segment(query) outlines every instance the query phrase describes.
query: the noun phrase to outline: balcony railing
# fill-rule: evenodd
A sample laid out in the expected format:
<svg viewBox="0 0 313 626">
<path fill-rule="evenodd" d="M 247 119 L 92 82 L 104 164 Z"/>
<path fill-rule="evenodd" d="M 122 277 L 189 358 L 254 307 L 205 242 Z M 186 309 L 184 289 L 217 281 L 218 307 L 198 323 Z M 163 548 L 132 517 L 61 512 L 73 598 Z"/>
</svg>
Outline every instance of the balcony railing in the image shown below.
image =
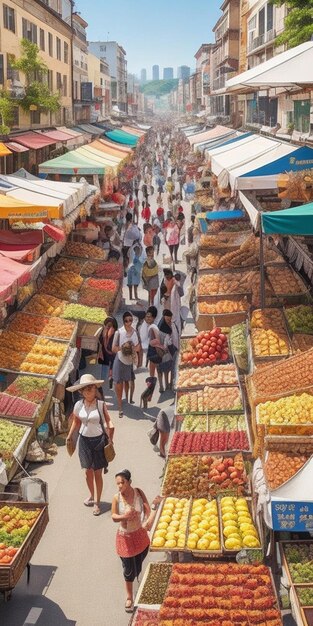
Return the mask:
<svg viewBox="0 0 313 626">
<path fill-rule="evenodd" d="M 276 32 L 275 29 L 272 29 L 259 36 L 254 38 L 250 43 L 248 47 L 248 51 L 250 52 L 265 45 L 266 44 L 274 40 L 276 36 Z"/>
<path fill-rule="evenodd" d="M 225 75 L 223 75 L 213 80 L 213 90 L 217 90 L 221 89 L 225 87 Z"/>
</svg>

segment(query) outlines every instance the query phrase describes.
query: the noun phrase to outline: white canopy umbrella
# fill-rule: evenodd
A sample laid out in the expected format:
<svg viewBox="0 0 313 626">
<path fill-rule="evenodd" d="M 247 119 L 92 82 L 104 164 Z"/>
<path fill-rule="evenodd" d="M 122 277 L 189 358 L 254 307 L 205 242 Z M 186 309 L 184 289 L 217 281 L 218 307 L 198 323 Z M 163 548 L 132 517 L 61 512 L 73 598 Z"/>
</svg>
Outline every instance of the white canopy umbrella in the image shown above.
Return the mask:
<svg viewBox="0 0 313 626">
<path fill-rule="evenodd" d="M 275 56 L 245 72 L 240 74 L 226 82 L 226 86 L 227 92 L 236 92 L 254 91 L 258 88 L 263 89 L 268 89 L 277 87 L 290 89 L 294 87 L 304 86 L 313 84 L 313 74 L 312 70 L 313 62 L 313 41 L 309 41 Z"/>
</svg>

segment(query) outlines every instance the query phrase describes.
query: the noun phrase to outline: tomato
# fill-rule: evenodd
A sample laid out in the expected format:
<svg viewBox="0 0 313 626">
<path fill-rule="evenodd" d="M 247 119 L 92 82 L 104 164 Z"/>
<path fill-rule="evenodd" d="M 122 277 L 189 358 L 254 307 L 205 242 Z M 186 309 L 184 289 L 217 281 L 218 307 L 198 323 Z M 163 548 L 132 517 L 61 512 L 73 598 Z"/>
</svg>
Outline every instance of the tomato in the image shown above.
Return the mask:
<svg viewBox="0 0 313 626">
<path fill-rule="evenodd" d="M 15 554 L 19 551 L 17 550 L 19 549 L 12 547 L 6 549 L 6 554 L 11 557 L 15 556 Z"/>
<path fill-rule="evenodd" d="M 202 346 L 205 346 L 206 344 L 206 339 L 203 338 L 200 343 L 201 343 Z"/>
<path fill-rule="evenodd" d="M 220 352 L 216 352 L 215 355 L 215 357 L 217 361 L 221 360 L 221 356 Z"/>
<path fill-rule="evenodd" d="M 203 351 L 202 356 L 202 357 L 204 360 L 207 359 L 208 355 L 208 352 L 207 351 Z"/>
<path fill-rule="evenodd" d="M 201 348 L 198 350 L 197 351 L 197 356 L 201 357 L 203 354 L 203 352 Z"/>
<path fill-rule="evenodd" d="M 210 339 L 210 332 L 206 332 L 204 336 L 206 340 Z"/>
<path fill-rule="evenodd" d="M 222 352 L 221 355 L 221 360 L 223 361 L 227 361 L 228 359 L 228 353 L 224 352 Z"/>
<path fill-rule="evenodd" d="M 223 341 L 220 339 L 222 338 L 218 338 L 217 340 L 217 344 L 221 346 L 223 345 Z"/>
<path fill-rule="evenodd" d="M 213 338 L 210 343 L 211 348 L 212 346 L 216 346 L 217 344 L 216 338 Z"/>
<path fill-rule="evenodd" d="M 192 359 L 192 365 L 197 365 L 198 363 L 198 361 L 196 357 Z"/>
<path fill-rule="evenodd" d="M 215 354 L 215 348 L 213 347 L 211 347 L 208 352 L 209 357 L 210 359 L 210 355 Z"/>
<path fill-rule="evenodd" d="M 221 351 L 222 353 L 222 349 L 221 345 L 216 345 L 216 351 L 220 353 Z"/>
<path fill-rule="evenodd" d="M 7 547 L 5 543 L 0 543 L 0 550 L 2 550 L 6 548 Z"/>
<path fill-rule="evenodd" d="M 185 362 L 187 362 L 189 357 L 189 354 L 185 352 L 184 352 L 182 356 L 182 360 Z"/>
<path fill-rule="evenodd" d="M 0 563 L 3 564 L 9 564 L 11 562 L 12 558 L 11 556 L 7 555 L 3 556 L 0 560 Z"/>
<path fill-rule="evenodd" d="M 0 561 L 5 555 L 5 550 L 0 550 Z M 2 545 L 4 545 L 3 543 Z"/>
<path fill-rule="evenodd" d="M 195 337 L 195 339 L 193 339 L 190 341 L 190 345 L 193 347 L 196 347 L 198 345 L 198 341 Z"/>
<path fill-rule="evenodd" d="M 209 354 L 209 359 L 212 363 L 213 362 L 217 359 L 216 358 L 215 354 Z"/>
<path fill-rule="evenodd" d="M 228 341 L 227 340 L 227 338 L 225 334 L 221 333 L 220 332 L 220 336 L 219 338 L 224 342 Z"/>
<path fill-rule="evenodd" d="M 217 327 L 214 329 L 214 333 L 217 338 L 221 333 L 222 332 L 221 328 Z"/>
<path fill-rule="evenodd" d="M 205 366 L 206 365 L 210 364 L 210 360 L 208 356 L 204 361 Z"/>
<path fill-rule="evenodd" d="M 199 367 L 200 366 L 204 364 L 204 359 L 202 358 L 200 358 L 198 362 Z"/>
<path fill-rule="evenodd" d="M 194 357 L 194 353 L 190 353 L 192 352 L 188 353 L 188 361 L 191 361 Z"/>
<path fill-rule="evenodd" d="M 209 333 L 209 337 L 211 338 L 215 336 L 214 334 L 214 330 L 211 330 Z"/>
<path fill-rule="evenodd" d="M 203 339 L 205 335 L 205 331 L 201 331 L 198 335 L 197 337 L 199 341 L 200 340 Z"/>
</svg>

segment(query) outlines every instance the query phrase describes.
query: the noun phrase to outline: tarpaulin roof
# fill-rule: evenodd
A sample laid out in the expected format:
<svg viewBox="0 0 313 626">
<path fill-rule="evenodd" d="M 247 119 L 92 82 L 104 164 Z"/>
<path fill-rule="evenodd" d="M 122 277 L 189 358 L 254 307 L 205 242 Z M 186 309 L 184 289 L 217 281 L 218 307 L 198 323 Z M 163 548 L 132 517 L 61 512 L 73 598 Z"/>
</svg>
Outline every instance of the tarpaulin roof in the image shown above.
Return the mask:
<svg viewBox="0 0 313 626">
<path fill-rule="evenodd" d="M 7 195 L 0 195 L 0 218 L 5 219 L 22 219 L 26 217 L 32 218 L 53 218 L 58 217 L 59 211 L 56 211 L 56 207 L 48 207 L 46 206 L 41 208 L 37 205 L 25 202 Z M 53 215 L 49 215 L 51 211 Z"/>
<path fill-rule="evenodd" d="M 56 141 L 35 132 L 31 131 L 32 132 L 25 133 L 14 137 L 12 140 L 25 146 L 30 149 L 39 149 L 56 143 Z"/>
<path fill-rule="evenodd" d="M 124 131 L 120 129 L 113 129 L 115 130 L 105 132 L 105 136 L 115 142 L 135 147 L 138 141 L 138 137 Z"/>
<path fill-rule="evenodd" d="M 72 128 L 69 128 L 61 126 L 62 127 L 57 127 L 57 130 L 67 133 L 74 137 L 82 137 L 83 134 L 82 131 L 77 131 Z"/>
<path fill-rule="evenodd" d="M 198 132 L 187 137 L 191 145 L 207 141 L 211 141 L 211 140 L 221 136 L 225 135 L 230 132 L 233 132 L 233 129 L 223 126 L 218 125 L 213 128 L 202 132 Z"/>
<path fill-rule="evenodd" d="M 73 140 L 73 136 L 66 132 L 62 130 L 55 130 L 51 129 L 53 130 L 41 131 L 34 131 L 39 134 L 40 134 L 49 139 L 52 139 L 56 141 L 54 142 L 65 142 Z"/>
<path fill-rule="evenodd" d="M 98 127 L 98 128 L 92 125 L 87 123 L 88 124 L 78 124 L 78 128 L 82 129 L 85 132 L 89 133 L 89 134 L 98 136 L 104 134 L 105 130 Z"/>
<path fill-rule="evenodd" d="M 309 203 L 304 205 L 283 210 L 277 211 L 272 213 L 268 212 L 261 214 L 262 231 L 266 234 L 296 235 L 303 236 L 308 235 L 313 236 L 313 203 Z"/>
<path fill-rule="evenodd" d="M 9 297 L 12 292 L 13 288 L 17 286 L 21 286 L 28 282 L 30 278 L 30 273 L 27 266 L 21 264 L 13 260 L 5 258 L 1 258 L 0 269 L 0 298 L 2 301 Z"/>
<path fill-rule="evenodd" d="M 132 152 L 132 148 L 128 146 L 120 144 L 118 144 L 104 137 L 99 138 L 95 140 L 100 142 L 104 145 L 114 149 L 115 151 L 119 151 L 120 153 L 124 153 L 124 155 L 127 155 Z"/>
<path fill-rule="evenodd" d="M 3 257 L 17 261 L 23 263 L 24 260 L 26 260 L 30 253 L 40 245 L 28 244 L 13 245 L 2 243 L 0 241 L 0 267 Z"/>
<path fill-rule="evenodd" d="M 122 151 L 111 142 L 111 145 L 107 145 L 109 144 L 104 142 L 100 139 L 97 139 L 90 143 L 89 145 L 104 153 L 108 155 L 112 155 L 121 158 L 119 159 L 123 159 L 127 156 L 128 152 Z"/>
<path fill-rule="evenodd" d="M 47 180 L 44 181 L 37 178 L 30 180 L 25 179 L 15 176 L 11 176 L 0 175 L 0 191 L 7 193 L 12 191 L 12 196 L 38 205 L 45 204 L 62 206 L 62 212 L 59 217 L 65 216 L 83 201 L 89 193 L 89 187 L 87 183 L 66 183 Z M 32 192 L 32 196 L 28 195 Z"/>
<path fill-rule="evenodd" d="M 132 134 L 136 136 L 136 135 L 140 137 L 144 135 L 145 135 L 145 131 L 126 125 L 122 125 L 122 130 L 128 133 Z"/>
<path fill-rule="evenodd" d="M 29 151 L 29 148 L 26 147 L 21 144 L 15 143 L 17 142 L 9 141 L 11 142 L 6 142 L 6 146 L 11 150 L 18 153 L 27 152 Z"/>
<path fill-rule="evenodd" d="M 91 175 L 96 174 L 103 175 L 105 170 L 105 164 L 101 165 L 91 158 L 78 154 L 77 155 L 77 150 L 75 150 L 66 154 L 45 162 L 39 165 L 39 171 L 47 173 L 57 173 L 71 175 Z"/>
<path fill-rule="evenodd" d="M 254 164 L 253 170 L 247 170 L 245 174 L 240 174 L 241 179 L 261 178 L 266 177 L 266 184 L 270 179 L 274 179 L 277 183 L 277 175 L 283 173 L 293 171 L 299 171 L 307 169 L 313 169 L 313 149 L 307 146 L 299 147 L 288 145 L 289 151 L 286 150 L 286 155 L 274 160 L 272 160 L 273 153 L 271 153 L 271 161 L 265 161 L 265 164 L 258 166 L 257 160 Z M 240 181 L 240 188 L 244 188 L 241 183 L 245 184 L 246 181 Z M 259 179 L 255 182 L 259 183 Z"/>
<path fill-rule="evenodd" d="M 293 48 L 289 49 L 254 67 L 247 71 L 240 74 L 226 82 L 226 87 L 227 91 L 239 91 L 237 92 L 251 91 L 257 87 L 263 88 L 284 87 L 289 88 L 300 85 L 312 84 L 313 46 L 313 42 L 309 41 Z"/>
<path fill-rule="evenodd" d="M 231 170 L 229 174 L 230 182 L 232 188 L 245 189 L 254 189 L 252 188 L 266 189 L 277 188 L 277 179 L 279 174 L 285 171 L 285 166 L 293 154 L 297 151 L 296 147 L 289 144 L 279 143 L 274 142 L 273 147 L 260 156 L 245 164 Z M 257 175 L 253 174 L 254 168 L 260 172 L 264 169 L 265 172 L 270 172 L 272 168 L 272 177 L 265 173 L 262 177 L 262 174 Z M 275 174 L 275 169 L 278 172 Z M 313 149 L 311 151 L 313 156 Z"/>
<path fill-rule="evenodd" d="M 11 230 L 0 230 L 0 244 L 6 244 L 18 246 L 37 246 L 43 243 L 43 238 L 41 230 L 30 230 L 26 232 L 14 232 Z"/>
<path fill-rule="evenodd" d="M 116 167 L 118 163 L 123 159 L 117 156 L 108 154 L 97 149 L 90 144 L 82 146 L 75 151 L 77 154 L 85 156 L 89 158 L 90 157 L 95 161 L 99 162 L 101 164 L 103 163 L 105 166 Z"/>
<path fill-rule="evenodd" d="M 220 145 L 220 143 L 235 136 L 237 132 L 233 129 L 232 129 L 225 132 L 217 137 L 211 137 L 208 141 L 208 139 L 193 143 L 193 149 L 196 150 L 200 149 L 205 146 L 207 147 L 211 145 Z"/>
<path fill-rule="evenodd" d="M 13 154 L 12 153 L 8 146 L 5 144 L 1 142 L 0 143 L 0 157 L 7 156 L 11 154 Z"/>
<path fill-rule="evenodd" d="M 244 139 L 248 137 L 251 137 L 255 134 L 251 132 L 242 133 L 238 131 L 237 130 L 236 136 L 229 139 L 230 138 L 221 138 L 207 144 L 205 144 L 205 150 L 204 154 L 208 153 L 209 154 L 214 148 L 218 148 L 219 147 L 223 148 L 231 144 L 235 143 Z"/>
</svg>

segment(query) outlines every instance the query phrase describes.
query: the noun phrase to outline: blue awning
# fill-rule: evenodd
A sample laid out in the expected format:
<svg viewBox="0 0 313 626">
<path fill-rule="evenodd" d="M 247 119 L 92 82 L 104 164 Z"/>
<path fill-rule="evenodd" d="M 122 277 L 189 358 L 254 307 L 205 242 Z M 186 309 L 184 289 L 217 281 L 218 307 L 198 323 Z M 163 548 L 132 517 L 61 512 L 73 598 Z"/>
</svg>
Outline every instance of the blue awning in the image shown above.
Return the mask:
<svg viewBox="0 0 313 626">
<path fill-rule="evenodd" d="M 275 161 L 270 162 L 263 166 L 245 173 L 239 178 L 250 178 L 256 176 L 268 176 L 285 173 L 292 171 L 298 171 L 306 169 L 313 169 L 313 149 L 308 147 L 301 147 L 297 148 L 295 145 L 295 149 L 287 155 L 279 158 Z"/>
<path fill-rule="evenodd" d="M 240 209 L 234 209 L 236 210 L 226 211 L 221 211 L 207 212 L 206 215 L 206 219 L 214 221 L 215 220 L 220 220 L 237 219 L 244 218 L 246 215 L 244 211 Z"/>
</svg>

